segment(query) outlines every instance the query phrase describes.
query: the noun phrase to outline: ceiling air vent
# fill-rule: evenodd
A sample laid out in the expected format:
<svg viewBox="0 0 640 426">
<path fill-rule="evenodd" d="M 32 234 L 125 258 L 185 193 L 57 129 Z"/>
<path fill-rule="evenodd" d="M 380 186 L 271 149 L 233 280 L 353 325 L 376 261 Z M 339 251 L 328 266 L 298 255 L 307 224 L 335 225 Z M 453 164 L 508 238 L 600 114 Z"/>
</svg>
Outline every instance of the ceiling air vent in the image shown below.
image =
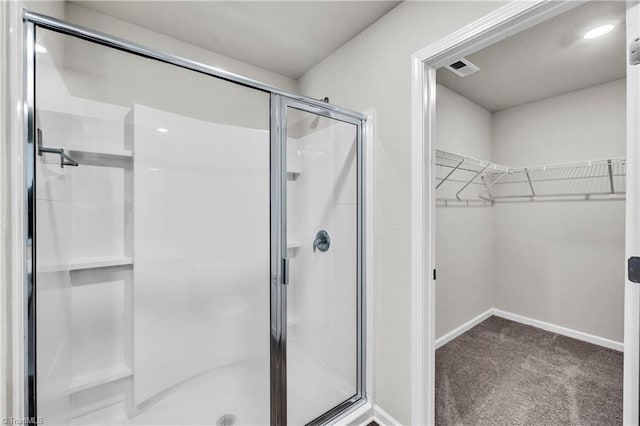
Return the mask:
<svg viewBox="0 0 640 426">
<path fill-rule="evenodd" d="M 479 70 L 479 67 L 469 61 L 465 58 L 461 58 L 461 59 L 449 65 L 444 67 L 461 77 L 465 77 Z"/>
</svg>

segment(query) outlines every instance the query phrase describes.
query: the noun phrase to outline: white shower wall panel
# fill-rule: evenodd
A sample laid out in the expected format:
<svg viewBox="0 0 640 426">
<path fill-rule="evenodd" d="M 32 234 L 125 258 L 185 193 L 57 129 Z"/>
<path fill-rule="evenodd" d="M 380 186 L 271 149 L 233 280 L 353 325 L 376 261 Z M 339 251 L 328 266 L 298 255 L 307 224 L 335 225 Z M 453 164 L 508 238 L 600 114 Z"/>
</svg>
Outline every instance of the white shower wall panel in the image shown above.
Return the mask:
<svg viewBox="0 0 640 426">
<path fill-rule="evenodd" d="M 133 326 L 134 402 L 139 404 L 186 380 L 223 366 L 255 358 L 269 364 L 269 287 L 270 283 L 269 186 L 269 132 L 202 121 L 136 104 L 133 111 L 134 189 L 134 267 Z M 269 391 L 269 376 L 255 377 L 255 385 Z M 157 128 L 168 129 L 162 134 Z"/>
<path fill-rule="evenodd" d="M 98 268 L 94 270 L 71 271 L 73 285 L 71 293 L 71 300 L 72 372 L 74 377 L 89 375 L 95 372 L 125 364 L 124 334 L 126 326 L 124 312 L 125 306 L 124 299 L 131 285 L 130 279 L 131 273 L 129 269 L 107 268 Z"/>
<path fill-rule="evenodd" d="M 129 212 L 126 207 L 125 192 L 125 168 L 94 166 L 84 163 L 82 167 L 74 168 L 69 167 L 66 172 L 71 176 L 72 207 L 72 219 L 74 230 L 72 237 L 72 259 L 80 259 L 123 256 L 125 252 L 125 222 L 128 218 Z"/>
</svg>

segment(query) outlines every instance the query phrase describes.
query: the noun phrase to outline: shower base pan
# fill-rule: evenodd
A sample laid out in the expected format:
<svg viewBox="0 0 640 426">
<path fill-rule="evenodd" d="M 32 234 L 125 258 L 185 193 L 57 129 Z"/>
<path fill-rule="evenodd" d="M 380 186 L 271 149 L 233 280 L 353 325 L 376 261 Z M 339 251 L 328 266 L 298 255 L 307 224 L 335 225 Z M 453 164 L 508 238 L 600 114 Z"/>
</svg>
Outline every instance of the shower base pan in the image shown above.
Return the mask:
<svg viewBox="0 0 640 426">
<path fill-rule="evenodd" d="M 175 387 L 134 417 L 126 417 L 125 402 L 120 402 L 93 412 L 74 418 L 70 424 L 74 425 L 188 425 L 202 424 L 223 426 L 242 425 L 269 425 L 270 416 L 269 385 L 269 359 L 261 358 L 236 363 L 208 372 Z M 290 383 L 298 377 L 307 383 L 307 399 L 296 398 L 296 406 L 289 409 L 289 424 L 298 425 L 306 424 L 338 403 L 351 397 L 350 388 L 344 379 L 327 370 L 321 363 L 295 345 L 291 345 L 289 350 L 295 352 L 297 361 L 288 365 Z M 304 386 L 293 386 L 298 390 Z"/>
</svg>

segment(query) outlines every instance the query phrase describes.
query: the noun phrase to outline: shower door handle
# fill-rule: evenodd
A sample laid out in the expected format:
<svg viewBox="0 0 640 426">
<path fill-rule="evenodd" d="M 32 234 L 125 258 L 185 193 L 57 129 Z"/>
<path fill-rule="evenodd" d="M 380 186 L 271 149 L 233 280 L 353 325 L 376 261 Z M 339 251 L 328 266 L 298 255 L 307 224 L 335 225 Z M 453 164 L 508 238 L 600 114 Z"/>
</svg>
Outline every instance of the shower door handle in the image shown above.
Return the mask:
<svg viewBox="0 0 640 426">
<path fill-rule="evenodd" d="M 283 285 L 288 285 L 289 283 L 289 259 L 287 258 L 282 258 L 281 272 L 282 280 Z"/>
</svg>

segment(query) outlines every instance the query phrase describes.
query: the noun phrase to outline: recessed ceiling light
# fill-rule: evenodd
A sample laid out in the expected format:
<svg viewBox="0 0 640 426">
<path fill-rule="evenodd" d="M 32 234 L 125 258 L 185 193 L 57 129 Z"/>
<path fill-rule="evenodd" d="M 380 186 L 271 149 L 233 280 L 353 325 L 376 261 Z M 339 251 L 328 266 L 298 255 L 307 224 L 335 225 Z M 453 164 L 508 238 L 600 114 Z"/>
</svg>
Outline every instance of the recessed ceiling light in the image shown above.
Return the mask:
<svg viewBox="0 0 640 426">
<path fill-rule="evenodd" d="M 36 44 L 35 47 L 35 51 L 38 53 L 46 53 L 47 51 L 47 49 L 43 46 L 39 44 Z"/>
<path fill-rule="evenodd" d="M 607 34 L 613 30 L 615 26 L 612 24 L 605 24 L 607 25 L 602 25 L 597 27 L 590 30 L 584 34 L 584 39 L 590 40 L 593 39 L 598 38 Z"/>
<path fill-rule="evenodd" d="M 167 133 L 168 131 L 168 129 L 164 128 L 157 128 L 157 131 L 161 133 Z"/>
</svg>

